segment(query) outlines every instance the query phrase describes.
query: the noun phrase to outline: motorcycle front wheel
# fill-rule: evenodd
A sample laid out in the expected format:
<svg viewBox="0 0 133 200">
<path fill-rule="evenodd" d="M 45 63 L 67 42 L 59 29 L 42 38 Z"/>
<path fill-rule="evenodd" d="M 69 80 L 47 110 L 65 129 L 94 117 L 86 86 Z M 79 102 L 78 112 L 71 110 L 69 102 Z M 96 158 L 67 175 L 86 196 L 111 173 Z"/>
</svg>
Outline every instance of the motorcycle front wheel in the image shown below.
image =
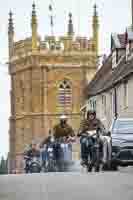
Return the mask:
<svg viewBox="0 0 133 200">
<path fill-rule="evenodd" d="M 30 171 L 30 173 L 40 173 L 41 171 L 40 167 L 35 166 L 31 166 Z"/>
<path fill-rule="evenodd" d="M 95 168 L 95 172 L 99 172 L 100 170 L 100 165 L 96 165 Z"/>
<path fill-rule="evenodd" d="M 90 163 L 87 167 L 87 172 L 92 172 L 93 167 L 92 166 Z"/>
</svg>

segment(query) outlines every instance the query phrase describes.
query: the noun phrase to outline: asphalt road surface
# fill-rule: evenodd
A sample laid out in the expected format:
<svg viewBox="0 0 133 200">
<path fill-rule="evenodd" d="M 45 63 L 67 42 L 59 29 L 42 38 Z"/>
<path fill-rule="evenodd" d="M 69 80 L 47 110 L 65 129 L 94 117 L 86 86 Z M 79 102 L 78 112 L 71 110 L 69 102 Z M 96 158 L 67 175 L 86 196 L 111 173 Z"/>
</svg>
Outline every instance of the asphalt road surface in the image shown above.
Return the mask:
<svg viewBox="0 0 133 200">
<path fill-rule="evenodd" d="M 0 176 L 0 200 L 133 200 L 133 168 L 124 168 L 126 169 L 121 168 L 119 172 L 104 172 L 87 174 L 85 171 L 80 172 L 58 173 L 39 174 L 29 175 L 14 175 Z"/>
</svg>

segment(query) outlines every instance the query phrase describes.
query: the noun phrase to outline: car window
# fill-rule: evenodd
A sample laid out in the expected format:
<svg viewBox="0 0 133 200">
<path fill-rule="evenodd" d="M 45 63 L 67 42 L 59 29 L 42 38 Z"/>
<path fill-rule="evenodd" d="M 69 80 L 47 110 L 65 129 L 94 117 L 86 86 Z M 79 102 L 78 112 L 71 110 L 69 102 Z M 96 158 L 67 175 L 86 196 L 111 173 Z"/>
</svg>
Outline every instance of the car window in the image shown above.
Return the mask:
<svg viewBox="0 0 133 200">
<path fill-rule="evenodd" d="M 118 131 L 117 132 L 124 130 L 128 130 L 126 129 L 131 130 L 133 131 L 133 120 L 128 121 L 130 120 L 117 120 L 114 125 L 114 131 Z"/>
</svg>

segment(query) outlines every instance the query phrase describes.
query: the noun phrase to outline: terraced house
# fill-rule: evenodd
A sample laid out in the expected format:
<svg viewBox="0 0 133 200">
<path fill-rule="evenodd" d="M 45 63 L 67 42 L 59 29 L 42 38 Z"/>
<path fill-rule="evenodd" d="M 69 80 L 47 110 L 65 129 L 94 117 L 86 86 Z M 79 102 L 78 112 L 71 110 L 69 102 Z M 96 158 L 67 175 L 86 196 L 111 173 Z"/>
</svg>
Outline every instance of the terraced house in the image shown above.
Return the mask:
<svg viewBox="0 0 133 200">
<path fill-rule="evenodd" d="M 106 128 L 109 128 L 114 117 L 121 117 L 128 118 L 133 117 L 133 31 L 132 27 L 129 27 L 124 34 L 118 34 L 112 35 L 111 40 L 111 52 L 110 54 L 96 74 L 95 76 L 86 89 L 88 109 L 92 108 L 96 110 L 98 116 L 104 123 Z"/>
</svg>

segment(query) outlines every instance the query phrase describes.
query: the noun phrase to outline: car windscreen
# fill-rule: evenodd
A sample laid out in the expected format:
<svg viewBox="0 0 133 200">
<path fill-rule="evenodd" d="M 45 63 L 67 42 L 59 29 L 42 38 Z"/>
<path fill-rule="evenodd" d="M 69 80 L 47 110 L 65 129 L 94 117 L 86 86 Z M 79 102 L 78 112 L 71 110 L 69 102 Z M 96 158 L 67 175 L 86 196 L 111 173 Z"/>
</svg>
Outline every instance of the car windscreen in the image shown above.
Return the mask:
<svg viewBox="0 0 133 200">
<path fill-rule="evenodd" d="M 132 133 L 133 133 L 133 120 L 117 120 L 114 125 L 113 132 L 117 133 L 115 132 L 120 133 L 129 133 L 127 134 Z"/>
</svg>

